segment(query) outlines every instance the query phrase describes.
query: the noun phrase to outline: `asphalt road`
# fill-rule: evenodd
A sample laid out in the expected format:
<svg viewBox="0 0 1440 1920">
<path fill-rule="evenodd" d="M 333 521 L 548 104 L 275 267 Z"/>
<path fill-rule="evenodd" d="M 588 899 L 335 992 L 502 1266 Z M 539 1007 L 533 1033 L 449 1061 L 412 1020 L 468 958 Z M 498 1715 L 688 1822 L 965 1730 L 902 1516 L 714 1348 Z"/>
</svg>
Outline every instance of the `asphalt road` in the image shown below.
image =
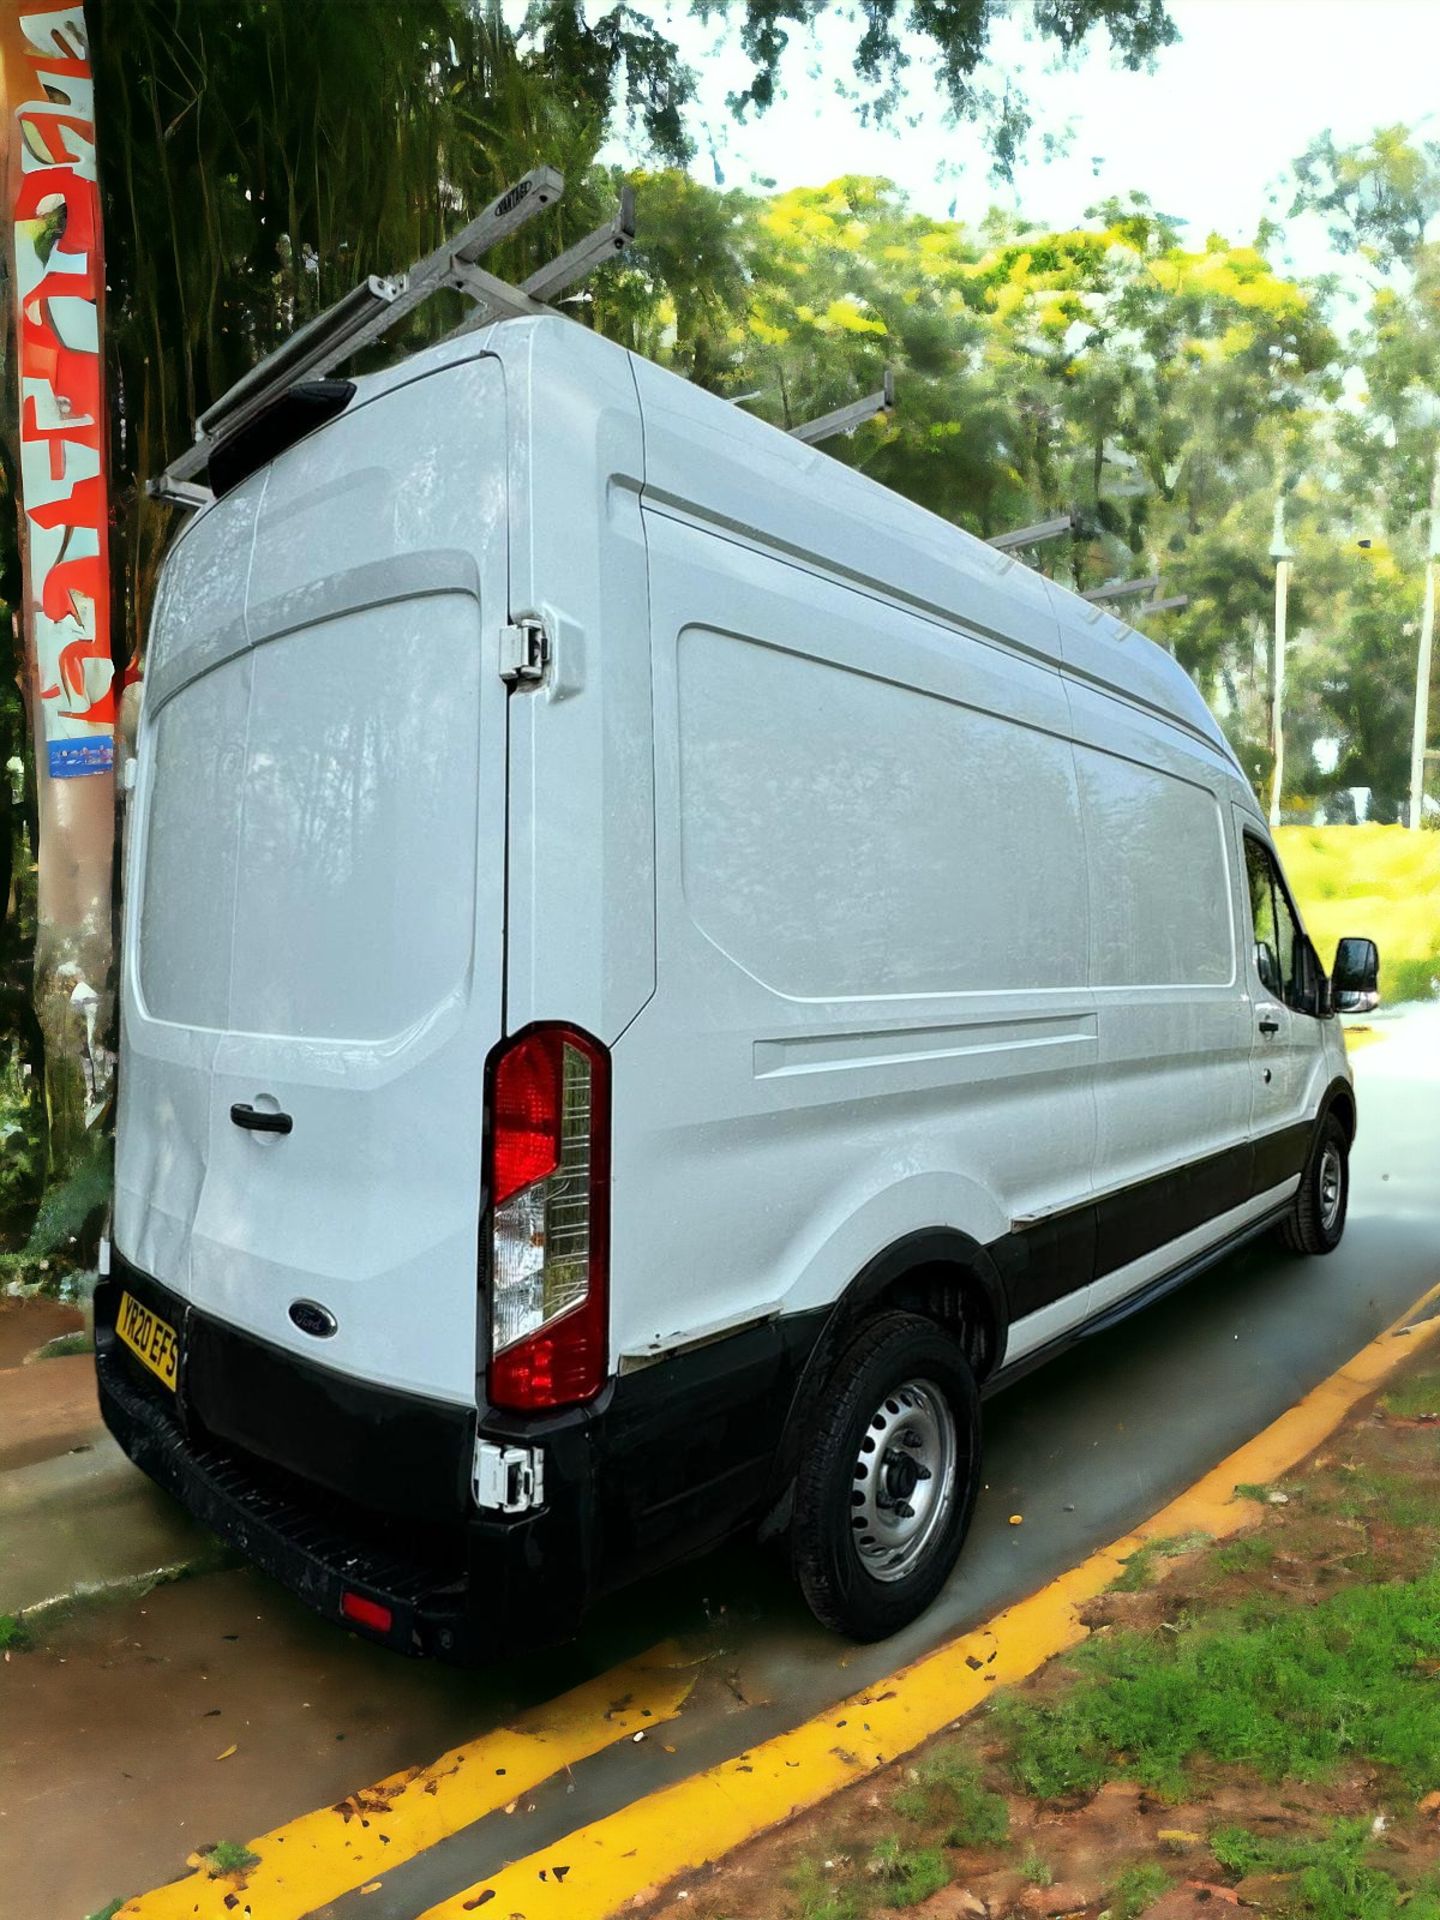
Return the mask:
<svg viewBox="0 0 1440 1920">
<path fill-rule="evenodd" d="M 1355 1153 L 1349 1232 L 1335 1256 L 1306 1262 L 1263 1241 L 1122 1327 L 1090 1340 L 988 1404 L 988 1481 L 965 1553 L 946 1593 L 921 1623 L 883 1646 L 854 1650 L 814 1626 L 773 1558 L 740 1547 L 621 1598 L 598 1615 L 581 1643 L 561 1654 L 515 1663 L 497 1646 L 494 1674 L 468 1677 L 411 1664 L 343 1639 L 252 1574 L 213 1574 L 117 1607 L 20 1662 L 29 1671 L 10 1731 L 18 1795 L 0 1795 L 0 1917 L 19 1920 L 81 1920 L 91 1907 L 183 1872 L 186 1850 L 203 1840 L 252 1837 L 401 1765 L 418 1764 L 666 1638 L 680 1638 L 704 1666 L 690 1703 L 660 1738 L 616 1744 L 383 1876 L 382 1885 L 316 1910 L 334 1920 L 412 1920 L 439 1899 L 658 1786 L 741 1751 L 880 1677 L 1035 1588 L 1147 1516 L 1324 1379 L 1440 1277 L 1440 1005 L 1377 1017 L 1384 1039 L 1356 1055 L 1362 1123 Z M 183 1744 L 203 1710 L 206 1767 L 181 1762 Z M 208 1764 L 241 1712 L 240 1754 L 223 1769 Z M 151 1709 L 133 1711 L 134 1688 L 150 1687 Z M 56 1702 L 91 1702 L 60 1717 Z"/>
</svg>

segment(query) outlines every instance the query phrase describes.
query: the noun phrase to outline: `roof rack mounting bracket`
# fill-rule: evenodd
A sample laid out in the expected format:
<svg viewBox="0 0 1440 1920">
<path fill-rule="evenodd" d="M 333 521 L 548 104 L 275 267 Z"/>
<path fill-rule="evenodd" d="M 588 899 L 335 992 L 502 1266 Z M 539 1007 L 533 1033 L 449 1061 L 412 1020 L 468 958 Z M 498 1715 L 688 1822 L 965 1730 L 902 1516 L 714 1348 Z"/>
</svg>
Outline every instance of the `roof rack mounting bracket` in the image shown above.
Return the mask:
<svg viewBox="0 0 1440 1920">
<path fill-rule="evenodd" d="M 893 370 L 887 367 L 884 371 L 881 390 L 790 429 L 789 435 L 805 444 L 814 445 L 852 430 L 870 419 L 887 415 L 895 409 L 896 403 Z"/>
</svg>

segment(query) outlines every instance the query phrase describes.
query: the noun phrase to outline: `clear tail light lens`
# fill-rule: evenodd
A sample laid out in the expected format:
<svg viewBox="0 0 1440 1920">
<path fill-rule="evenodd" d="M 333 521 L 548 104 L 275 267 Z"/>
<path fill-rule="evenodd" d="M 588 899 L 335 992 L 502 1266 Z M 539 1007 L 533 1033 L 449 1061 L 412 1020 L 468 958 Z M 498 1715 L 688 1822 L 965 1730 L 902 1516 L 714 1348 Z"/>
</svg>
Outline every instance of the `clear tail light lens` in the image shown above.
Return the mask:
<svg viewBox="0 0 1440 1920">
<path fill-rule="evenodd" d="M 491 1404 L 507 1409 L 532 1410 L 579 1404 L 599 1393 L 607 1374 L 607 1296 L 609 1152 L 609 1059 L 602 1046 L 574 1029 L 549 1026 L 533 1029 L 507 1045 L 491 1066 L 490 1224 Z"/>
</svg>

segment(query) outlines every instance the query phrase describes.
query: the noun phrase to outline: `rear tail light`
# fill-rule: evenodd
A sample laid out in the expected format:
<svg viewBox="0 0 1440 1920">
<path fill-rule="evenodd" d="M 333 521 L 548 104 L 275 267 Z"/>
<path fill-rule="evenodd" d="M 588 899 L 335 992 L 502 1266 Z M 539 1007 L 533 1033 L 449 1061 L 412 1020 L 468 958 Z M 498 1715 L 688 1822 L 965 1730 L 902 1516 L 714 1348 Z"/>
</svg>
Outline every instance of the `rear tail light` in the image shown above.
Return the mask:
<svg viewBox="0 0 1440 1920">
<path fill-rule="evenodd" d="M 607 1376 L 607 1291 L 609 1150 L 609 1058 L 603 1047 L 577 1030 L 550 1025 L 533 1029 L 513 1041 L 492 1061 L 489 1190 L 491 1355 L 488 1398 L 495 1407 L 531 1410 L 578 1404 L 596 1396 Z"/>
</svg>

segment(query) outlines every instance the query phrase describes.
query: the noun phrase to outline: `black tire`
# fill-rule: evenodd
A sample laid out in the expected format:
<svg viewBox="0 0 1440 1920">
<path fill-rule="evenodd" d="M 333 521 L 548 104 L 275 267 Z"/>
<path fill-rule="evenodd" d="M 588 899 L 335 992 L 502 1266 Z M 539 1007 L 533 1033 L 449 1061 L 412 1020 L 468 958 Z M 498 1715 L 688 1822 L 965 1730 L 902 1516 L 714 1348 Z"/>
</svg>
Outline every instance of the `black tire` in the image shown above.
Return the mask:
<svg viewBox="0 0 1440 1920">
<path fill-rule="evenodd" d="M 858 1641 L 882 1639 L 912 1621 L 932 1603 L 956 1563 L 980 1485 L 980 1400 L 973 1373 L 960 1344 L 932 1322 L 909 1312 L 885 1312 L 862 1325 L 836 1363 L 815 1412 L 798 1464 L 790 1545 L 793 1570 L 810 1609 L 823 1624 Z M 856 1508 L 880 1515 L 882 1527 L 912 1528 L 913 1547 L 895 1548 L 865 1529 L 868 1523 Z M 871 1469 L 861 1448 L 878 1433 L 891 1442 Z M 907 1498 L 937 1476 L 946 1482 L 919 1507 Z M 940 1473 L 947 1419 L 952 1441 L 949 1473 Z M 915 1464 L 934 1458 L 936 1474 Z"/>
<path fill-rule="evenodd" d="M 1348 1206 L 1349 1178 L 1348 1166 L 1349 1138 L 1342 1121 L 1333 1113 L 1327 1116 L 1318 1130 L 1290 1215 L 1282 1222 L 1279 1231 L 1284 1245 L 1296 1254 L 1323 1255 L 1333 1251 L 1343 1236 Z"/>
</svg>

